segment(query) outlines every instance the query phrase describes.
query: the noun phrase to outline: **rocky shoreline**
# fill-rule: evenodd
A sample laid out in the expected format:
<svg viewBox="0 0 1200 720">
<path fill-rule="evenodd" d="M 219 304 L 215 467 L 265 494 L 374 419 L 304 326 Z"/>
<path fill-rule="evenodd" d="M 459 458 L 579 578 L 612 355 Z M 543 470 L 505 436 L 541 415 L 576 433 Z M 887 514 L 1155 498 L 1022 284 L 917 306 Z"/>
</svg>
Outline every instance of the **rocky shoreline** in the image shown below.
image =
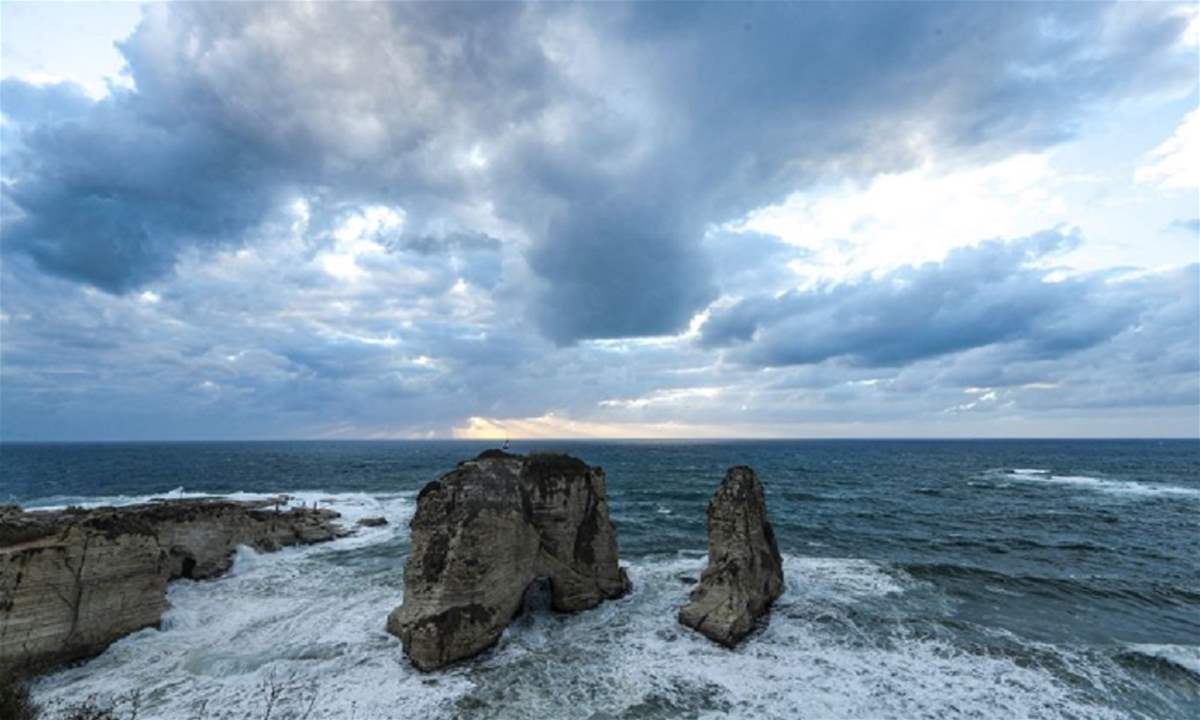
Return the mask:
<svg viewBox="0 0 1200 720">
<path fill-rule="evenodd" d="M 476 655 L 495 644 L 522 607 L 529 588 L 546 582 L 554 612 L 576 612 L 628 594 L 632 584 L 619 562 L 617 533 L 609 514 L 604 470 L 569 455 L 542 453 L 520 455 L 490 449 L 422 488 L 411 524 L 411 550 L 405 563 L 403 602 L 386 617 L 386 631 L 397 637 L 414 668 L 429 672 Z M 213 578 L 229 571 L 238 545 L 266 552 L 290 545 L 322 542 L 350 534 L 332 510 L 288 506 L 287 497 L 247 502 L 217 498 L 155 501 L 139 505 L 26 512 L 15 506 L 0 506 L 0 672 L 36 673 L 98 654 L 119 638 L 144 628 L 158 626 L 167 607 L 166 588 L 171 580 Z M 760 624 L 783 588 L 782 563 L 765 506 L 763 488 L 751 468 L 731 467 L 707 508 L 709 562 L 677 620 L 728 648 L 734 646 Z M 386 526 L 386 517 L 361 518 L 359 527 Z"/>
<path fill-rule="evenodd" d="M 166 607 L 166 583 L 179 578 L 202 579 L 217 576 L 229 570 L 237 546 L 246 545 L 266 553 L 289 545 L 321 542 L 345 535 L 333 511 L 311 508 L 285 508 L 286 498 L 249 502 L 212 499 L 165 500 L 138 505 L 52 511 L 24 511 L 16 506 L 0 506 L 0 672 L 34 672 L 99 654 L 115 640 L 143 628 L 157 626 Z"/>
</svg>

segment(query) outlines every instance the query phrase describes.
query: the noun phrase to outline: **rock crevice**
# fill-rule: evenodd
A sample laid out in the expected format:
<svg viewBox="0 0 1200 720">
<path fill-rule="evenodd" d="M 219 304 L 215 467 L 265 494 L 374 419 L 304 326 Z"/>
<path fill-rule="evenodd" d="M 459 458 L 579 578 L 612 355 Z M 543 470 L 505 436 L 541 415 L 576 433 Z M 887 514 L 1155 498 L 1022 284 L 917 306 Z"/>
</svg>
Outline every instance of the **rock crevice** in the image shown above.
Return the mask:
<svg viewBox="0 0 1200 720">
<path fill-rule="evenodd" d="M 25 512 L 16 506 L 0 506 L 0 673 L 17 668 L 36 671 L 96 655 L 114 641 L 137 630 L 158 625 L 166 606 L 166 583 L 177 578 L 203 579 L 220 575 L 230 568 L 237 545 L 248 545 L 260 551 L 273 551 L 283 546 L 329 540 L 345 533 L 333 522 L 338 513 L 327 510 L 296 508 L 277 511 L 280 501 L 239 502 L 191 498 L 120 507 Z"/>
<path fill-rule="evenodd" d="M 412 521 L 412 549 L 405 568 L 404 603 L 388 616 L 387 630 L 401 639 L 406 652 L 417 669 L 432 670 L 473 655 L 494 644 L 520 609 L 527 588 L 540 577 L 549 579 L 552 609 L 563 612 L 582 610 L 627 593 L 630 581 L 619 566 L 616 533 L 608 515 L 604 471 L 569 455 L 535 454 L 526 457 L 491 449 L 426 486 L 418 496 L 418 509 Z"/>
<path fill-rule="evenodd" d="M 679 612 L 679 622 L 728 647 L 734 646 L 754 629 L 756 622 L 767 613 L 771 604 L 783 593 L 782 560 L 766 510 L 763 488 L 752 469 L 744 465 L 730 468 L 709 504 L 707 514 L 709 562 L 687 604 Z"/>
</svg>

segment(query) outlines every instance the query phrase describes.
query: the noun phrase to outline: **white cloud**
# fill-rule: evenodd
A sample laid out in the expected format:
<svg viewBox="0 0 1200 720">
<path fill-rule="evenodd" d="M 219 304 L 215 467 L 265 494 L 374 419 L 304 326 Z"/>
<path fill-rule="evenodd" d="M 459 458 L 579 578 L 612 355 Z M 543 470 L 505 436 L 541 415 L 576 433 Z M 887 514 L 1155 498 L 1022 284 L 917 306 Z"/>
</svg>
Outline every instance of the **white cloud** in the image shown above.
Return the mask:
<svg viewBox="0 0 1200 720">
<path fill-rule="evenodd" d="M 1146 155 L 1141 166 L 1136 169 L 1135 178 L 1138 182 L 1154 184 L 1164 188 L 1194 189 L 1200 187 L 1200 110 L 1193 110 L 1183 119 L 1170 137 Z"/>
<path fill-rule="evenodd" d="M 384 255 L 387 251 L 386 244 L 390 237 L 398 236 L 403 229 L 406 217 L 403 209 L 371 204 L 347 216 L 333 232 L 336 242 L 333 249 L 319 256 L 318 261 L 328 274 L 344 282 L 354 283 L 363 279 L 368 274 L 360 264 L 360 260 Z"/>
<path fill-rule="evenodd" d="M 790 263 L 802 281 L 848 278 L 870 272 L 881 272 L 903 265 L 939 260 L 952 248 L 975 244 L 990 237 L 1024 235 L 1066 220 L 1067 206 L 1057 189 L 1068 180 L 1055 170 L 1046 154 L 1019 154 L 981 167 L 946 170 L 933 163 L 906 172 L 879 175 L 865 185 L 847 183 L 821 191 L 796 193 L 780 204 L 757 209 L 730 228 L 770 234 L 812 251 L 813 255 Z"/>
<path fill-rule="evenodd" d="M 685 407 L 693 401 L 698 399 L 707 400 L 715 399 L 721 395 L 723 388 L 719 387 L 690 387 L 659 390 L 644 396 L 625 399 L 607 399 L 599 402 L 600 407 L 627 408 L 642 408 L 652 405 L 660 405 L 678 408 Z"/>
</svg>

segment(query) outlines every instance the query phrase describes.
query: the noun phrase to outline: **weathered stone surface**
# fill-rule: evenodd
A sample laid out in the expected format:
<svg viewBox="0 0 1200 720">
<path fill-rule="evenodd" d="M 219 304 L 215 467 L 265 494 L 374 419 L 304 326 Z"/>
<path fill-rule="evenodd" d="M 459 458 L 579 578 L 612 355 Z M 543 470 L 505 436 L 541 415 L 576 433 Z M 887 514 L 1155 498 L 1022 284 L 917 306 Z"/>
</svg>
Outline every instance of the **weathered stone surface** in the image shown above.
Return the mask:
<svg viewBox="0 0 1200 720">
<path fill-rule="evenodd" d="M 766 511 L 763 488 L 750 467 L 738 466 L 729 469 L 707 509 L 707 526 L 709 549 L 709 562 L 687 604 L 679 611 L 679 622 L 700 632 L 714 641 L 731 647 L 751 632 L 756 622 L 783 592 L 782 561 Z"/>
<path fill-rule="evenodd" d="M 178 578 L 206 579 L 228 571 L 238 544 L 269 552 L 286 545 L 324 541 L 344 534 L 333 521 L 338 515 L 332 511 L 300 508 L 276 511 L 277 501 L 247 502 L 189 499 L 130 506 L 28 513 L 15 506 L 0 506 L 0 673 L 7 668 L 41 669 L 98 654 L 118 638 L 145 627 L 157 626 L 166 607 L 165 592 L 167 581 Z"/>
<path fill-rule="evenodd" d="M 415 667 L 428 671 L 476 654 L 495 643 L 521 607 L 525 590 L 539 577 L 550 580 L 552 609 L 575 612 L 627 593 L 630 581 L 619 564 L 616 534 L 608 515 L 604 471 L 567 455 L 535 454 L 527 457 L 491 450 L 464 464 L 422 489 L 412 524 L 412 550 L 406 565 L 403 605 L 388 615 L 387 630 L 399 638 Z"/>
</svg>

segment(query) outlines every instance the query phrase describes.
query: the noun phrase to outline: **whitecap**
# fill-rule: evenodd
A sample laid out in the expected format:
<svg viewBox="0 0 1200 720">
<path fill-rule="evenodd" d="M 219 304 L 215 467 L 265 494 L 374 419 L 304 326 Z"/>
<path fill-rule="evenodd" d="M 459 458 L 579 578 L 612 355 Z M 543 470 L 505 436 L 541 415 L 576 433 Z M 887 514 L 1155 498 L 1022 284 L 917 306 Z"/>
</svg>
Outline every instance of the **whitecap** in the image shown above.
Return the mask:
<svg viewBox="0 0 1200 720">
<path fill-rule="evenodd" d="M 1141 654 L 1166 660 L 1200 676 L 1200 646 L 1194 645 L 1160 644 L 1131 644 L 1129 648 Z"/>
<path fill-rule="evenodd" d="M 93 695 L 110 697 L 140 691 L 142 719 L 155 720 L 194 716 L 204 702 L 206 717 L 260 716 L 267 684 L 286 685 L 280 716 L 299 715 L 312 698 L 314 720 L 348 718 L 579 718 L 616 716 L 791 719 L 802 709 L 807 718 L 997 717 L 1056 718 L 1065 717 L 1111 718 L 1120 714 L 1082 699 L 1075 682 L 1093 671 L 1065 650 L 1046 666 L 968 650 L 943 640 L 918 637 L 872 609 L 888 607 L 924 585 L 892 568 L 863 559 L 784 556 L 787 585 L 766 627 L 734 651 L 726 650 L 678 624 L 676 614 L 690 590 L 678 577 L 699 573 L 707 559 L 695 551 L 638 560 L 628 566 L 635 590 L 624 598 L 572 616 L 536 610 L 518 618 L 491 652 L 433 676 L 417 673 L 405 660 L 398 641 L 383 630 L 385 615 L 402 600 L 403 556 L 381 536 L 374 559 L 395 571 L 369 572 L 324 550 L 345 541 L 261 555 L 239 550 L 233 573 L 215 581 L 172 584 L 162 630 L 146 630 L 122 639 L 94 661 L 44 677 L 35 684 L 36 699 L 51 705 Z M 334 504 L 375 513 L 374 501 L 352 496 Z M 1060 677 L 1051 666 L 1070 666 L 1074 679 Z"/>
<path fill-rule="evenodd" d="M 1045 471 L 1015 469 L 1009 472 L 1009 476 L 1022 481 L 1070 486 L 1114 495 L 1143 496 L 1147 497 L 1168 496 L 1200 498 L 1200 488 L 1192 488 L 1173 485 L 1158 484 L 1127 480 L 1120 480 L 1081 475 L 1055 475 Z"/>
</svg>

